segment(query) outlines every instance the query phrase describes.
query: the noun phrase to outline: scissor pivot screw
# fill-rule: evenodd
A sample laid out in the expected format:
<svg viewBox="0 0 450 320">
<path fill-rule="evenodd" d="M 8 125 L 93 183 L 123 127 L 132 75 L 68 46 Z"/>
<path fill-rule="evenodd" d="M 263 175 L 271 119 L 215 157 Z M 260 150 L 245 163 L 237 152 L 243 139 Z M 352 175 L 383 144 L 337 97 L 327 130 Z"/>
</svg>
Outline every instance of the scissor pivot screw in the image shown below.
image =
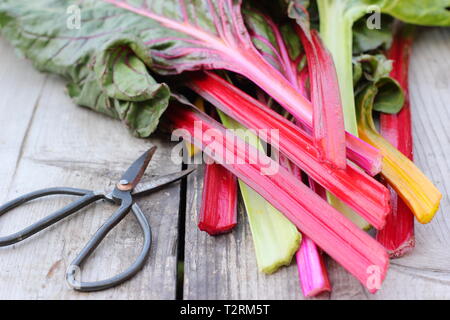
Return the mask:
<svg viewBox="0 0 450 320">
<path fill-rule="evenodd" d="M 117 188 L 121 191 L 129 191 L 133 189 L 133 185 L 131 185 L 129 181 L 124 179 L 125 180 L 120 180 L 117 186 Z"/>
</svg>

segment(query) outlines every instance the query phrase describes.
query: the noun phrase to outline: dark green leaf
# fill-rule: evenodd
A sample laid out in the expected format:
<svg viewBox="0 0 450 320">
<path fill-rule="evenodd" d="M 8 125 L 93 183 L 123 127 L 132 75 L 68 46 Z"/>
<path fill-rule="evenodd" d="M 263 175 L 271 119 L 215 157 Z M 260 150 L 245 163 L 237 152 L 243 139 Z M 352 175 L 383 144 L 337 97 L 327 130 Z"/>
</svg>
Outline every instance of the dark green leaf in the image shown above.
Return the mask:
<svg viewBox="0 0 450 320">
<path fill-rule="evenodd" d="M 392 41 L 393 36 L 392 33 L 392 27 L 393 21 L 391 17 L 384 15 L 381 16 L 380 24 L 381 28 L 380 29 L 374 28 L 369 28 L 367 24 L 367 16 L 364 17 L 355 22 L 353 29 L 353 54 L 359 54 L 378 49 L 383 50 L 390 48 Z"/>
<path fill-rule="evenodd" d="M 282 24 L 276 24 L 269 14 L 264 12 L 258 11 L 252 7 L 248 7 L 243 11 L 245 22 L 252 40 L 256 47 L 267 61 L 278 70 L 284 74 L 294 71 L 299 70 L 303 67 L 301 59 L 302 48 L 299 36 L 294 30 L 290 20 Z M 292 63 L 298 67 L 294 70 L 291 70 Z"/>
<path fill-rule="evenodd" d="M 393 16 L 398 19 L 411 24 L 430 26 L 450 26 L 450 0 L 384 0 L 380 1 L 372 0 L 368 0 L 367 2 L 373 2 L 376 4 L 380 3 L 383 12 Z"/>
<path fill-rule="evenodd" d="M 155 23 L 138 15 L 125 12 L 101 1 L 88 0 L 79 4 L 82 16 L 80 29 L 70 28 L 67 24 L 69 16 L 66 9 L 75 1 L 63 0 L 36 0 L 32 1 L 4 0 L 0 5 L 0 23 L 2 34 L 16 46 L 25 57 L 29 58 L 39 70 L 59 74 L 68 80 L 68 92 L 77 104 L 88 107 L 105 114 L 123 120 L 137 136 L 148 137 L 156 128 L 160 117 L 168 105 L 170 94 L 167 85 L 157 83 L 150 75 L 146 67 L 152 67 L 152 61 L 145 44 L 134 35 L 153 27 Z"/>
<path fill-rule="evenodd" d="M 357 96 L 362 92 L 366 92 L 368 87 L 372 87 L 376 88 L 376 95 L 374 99 L 373 108 L 376 111 L 387 113 L 398 113 L 404 105 L 405 98 L 404 93 L 399 83 L 389 76 L 392 69 L 392 61 L 388 60 L 382 55 L 369 55 L 365 54 L 358 57 L 354 58 L 354 66 L 355 84 L 355 92 Z"/>
<path fill-rule="evenodd" d="M 375 99 L 373 109 L 380 112 L 394 114 L 398 113 L 402 108 L 404 104 L 405 100 L 404 92 L 397 81 L 390 77 L 386 77 L 380 79 L 376 84 L 378 89 L 378 93 Z"/>
</svg>

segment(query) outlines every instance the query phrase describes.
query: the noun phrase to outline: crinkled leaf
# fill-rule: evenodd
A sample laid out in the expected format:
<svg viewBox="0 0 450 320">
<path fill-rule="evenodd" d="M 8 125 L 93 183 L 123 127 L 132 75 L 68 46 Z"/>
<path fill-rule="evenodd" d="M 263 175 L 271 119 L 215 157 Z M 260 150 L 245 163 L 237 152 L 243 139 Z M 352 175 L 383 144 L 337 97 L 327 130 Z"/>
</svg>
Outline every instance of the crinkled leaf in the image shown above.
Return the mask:
<svg viewBox="0 0 450 320">
<path fill-rule="evenodd" d="M 363 74 L 362 64 L 360 63 L 353 63 L 353 86 L 356 87 L 356 85 L 359 81 L 362 78 Z"/>
<path fill-rule="evenodd" d="M 362 69 L 362 79 L 372 82 L 377 82 L 383 77 L 388 76 L 392 69 L 392 61 L 388 60 L 385 56 L 380 54 L 376 55 L 363 54 L 354 58 L 353 61 L 354 65 L 359 65 Z"/>
<path fill-rule="evenodd" d="M 86 79 L 89 72 L 80 67 L 90 62 L 93 54 L 105 43 L 117 36 L 133 36 L 139 38 L 146 47 L 148 55 L 152 57 L 151 70 L 163 74 L 178 74 L 182 72 L 203 69 L 226 69 L 240 73 L 254 82 L 275 99 L 287 110 L 300 121 L 309 122 L 311 118 L 311 105 L 282 74 L 264 60 L 254 46 L 244 24 L 241 12 L 241 0 L 96 0 L 87 0 L 79 3 L 73 0 L 37 0 L 32 2 L 23 0 L 16 1 L 6 0 L 0 11 L 21 19 L 14 19 L 21 26 L 6 27 L 9 38 L 31 58 L 40 69 L 65 75 L 75 82 Z M 81 29 L 68 28 L 66 9 L 70 4 L 79 4 L 82 14 Z"/>
<path fill-rule="evenodd" d="M 354 75 L 358 75 L 359 77 L 355 79 L 356 84 L 355 89 L 356 95 L 363 91 L 369 86 L 377 86 L 377 93 L 374 101 L 373 110 L 393 114 L 398 113 L 404 105 L 405 97 L 402 89 L 398 82 L 389 76 L 389 75 L 392 70 L 392 61 L 387 59 L 384 55 L 369 55 L 365 54 L 354 58 Z"/>
<path fill-rule="evenodd" d="M 382 13 L 388 14 L 402 21 L 412 24 L 431 26 L 450 26 L 450 12 L 449 8 L 450 4 L 450 0 L 319 0 L 319 2 L 328 3 L 327 5 L 334 5 L 336 4 L 344 9 L 344 15 L 348 18 L 353 18 L 355 22 L 362 15 L 368 13 L 373 13 L 375 9 Z"/>
<path fill-rule="evenodd" d="M 0 26 L 2 26 L 2 34 L 16 46 L 24 56 L 30 59 L 39 70 L 58 74 L 69 80 L 68 89 L 69 95 L 79 104 L 124 121 L 138 137 L 148 137 L 156 128 L 160 117 L 168 105 L 170 94 L 167 85 L 157 83 L 149 74 L 147 67 L 151 67 L 152 61 L 143 42 L 134 35 L 151 27 L 154 23 L 137 15 L 126 13 L 102 2 L 89 0 L 79 4 L 83 18 L 79 29 L 67 27 L 68 15 L 66 9 L 75 1 L 61 0 L 13 1 L 5 0 L 0 6 Z"/>
<path fill-rule="evenodd" d="M 102 86 L 106 91 L 109 96 L 116 99 L 132 101 L 143 101 L 151 99 L 157 90 L 155 87 L 160 87 L 149 74 L 144 61 L 151 66 L 151 60 L 145 51 L 145 49 L 138 39 L 128 39 L 118 39 L 111 42 L 96 56 L 94 70 Z M 143 57 L 142 59 L 137 56 L 138 52 L 143 54 L 138 54 Z"/>
<path fill-rule="evenodd" d="M 290 23 L 278 24 L 266 13 L 258 11 L 251 7 L 247 7 L 244 11 L 245 22 L 252 40 L 255 45 L 264 58 L 273 66 L 278 70 L 294 85 L 297 81 L 298 73 L 304 66 L 303 51 L 299 37 Z"/>
<path fill-rule="evenodd" d="M 367 16 L 364 17 L 355 22 L 353 29 L 353 54 L 359 54 L 377 49 L 386 50 L 391 46 L 392 42 L 392 23 L 393 21 L 391 17 L 382 14 L 380 22 L 380 29 L 376 28 L 369 28 L 367 24 Z"/>
<path fill-rule="evenodd" d="M 310 0 L 291 0 L 288 7 L 287 12 L 288 16 L 292 19 L 296 20 L 296 21 L 301 27 L 306 36 L 310 38 L 309 31 L 311 27 L 310 20 L 310 16 L 308 10 L 310 4 Z"/>
<path fill-rule="evenodd" d="M 378 88 L 378 93 L 375 99 L 373 108 L 376 111 L 392 114 L 398 113 L 402 108 L 404 104 L 405 99 L 404 92 L 397 81 L 390 77 L 386 77 L 379 80 L 376 84 Z"/>
<path fill-rule="evenodd" d="M 406 22 L 424 25 L 446 26 L 450 25 L 450 12 L 448 9 L 450 5 L 450 0 L 331 0 L 317 0 L 320 16 L 320 30 L 322 38 L 333 56 L 338 73 L 342 100 L 343 100 L 346 128 L 350 133 L 357 134 L 357 125 L 355 113 L 355 93 L 353 90 L 353 79 L 351 62 L 353 46 L 353 24 L 359 19 L 370 13 L 370 18 L 375 19 L 380 13 L 384 13 Z"/>
<path fill-rule="evenodd" d="M 284 68 L 279 51 L 277 40 L 277 37 L 272 27 L 266 20 L 266 16 L 265 16 L 259 12 L 252 10 L 244 10 L 245 23 L 248 29 L 253 42 L 255 46 L 263 56 L 270 64 L 281 72 Z"/>
</svg>

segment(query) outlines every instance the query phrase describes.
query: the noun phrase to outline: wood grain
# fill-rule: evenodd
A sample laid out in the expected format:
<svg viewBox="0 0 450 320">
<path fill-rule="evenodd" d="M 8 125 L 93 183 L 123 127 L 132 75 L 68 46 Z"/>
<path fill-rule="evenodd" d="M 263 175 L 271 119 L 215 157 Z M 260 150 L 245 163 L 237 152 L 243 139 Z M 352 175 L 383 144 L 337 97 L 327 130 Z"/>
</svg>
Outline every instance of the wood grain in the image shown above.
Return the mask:
<svg viewBox="0 0 450 320">
<path fill-rule="evenodd" d="M 130 163 L 153 144 L 159 147 L 147 173 L 159 175 L 178 171 L 180 167 L 169 160 L 172 145 L 166 137 L 141 140 L 130 135 L 124 125 L 119 122 L 74 105 L 66 95 L 63 80 L 52 76 L 45 76 L 35 71 L 29 63 L 14 56 L 12 49 L 1 40 L 0 88 L 2 95 L 0 102 L 0 122 L 2 129 L 0 136 L 1 166 L 0 200 L 5 201 L 27 192 L 42 188 L 56 186 L 67 186 L 98 190 L 110 189 Z M 93 234 L 112 213 L 117 208 L 101 202 L 12 247 L 0 248 L 0 299 L 26 298 L 31 299 L 175 299 L 177 257 L 178 217 L 180 190 L 179 184 L 175 184 L 140 201 L 140 205 L 149 219 L 153 233 L 153 245 L 150 258 L 144 269 L 133 279 L 115 289 L 94 293 L 77 293 L 67 287 L 64 278 L 66 268 Z M 110 234 L 95 252 L 82 274 L 83 280 L 100 280 L 118 273 L 134 261 L 140 249 L 142 238 L 139 227 L 131 214 Z M 37 201 L 3 216 L 0 222 L 0 235 L 6 235 L 35 221 L 73 200 L 70 196 L 66 199 L 55 198 Z"/>
<path fill-rule="evenodd" d="M 416 163 L 443 193 L 441 208 L 433 222 L 427 225 L 416 225 L 417 246 L 415 251 L 404 258 L 393 260 L 386 279 L 381 290 L 375 295 L 369 294 L 358 281 L 329 258 L 328 263 L 333 290 L 331 295 L 321 295 L 321 299 L 450 299 L 450 251 L 448 247 L 450 240 L 450 204 L 449 200 L 450 180 L 450 61 L 450 29 L 423 29 L 417 38 L 412 59 L 410 84 L 411 92 Z M 295 266 L 284 268 L 274 275 L 266 276 L 257 271 L 251 236 L 244 210 L 241 204 L 238 227 L 231 234 L 213 238 L 198 230 L 197 225 L 198 208 L 201 197 L 202 182 L 201 173 L 189 178 L 187 204 L 184 297 L 188 299 L 302 299 Z"/>
<path fill-rule="evenodd" d="M 15 57 L 11 48 L 0 40 L 1 63 L 0 68 L 0 151 L 2 163 L 0 170 L 0 200 L 4 201 L 25 192 L 39 188 L 57 185 L 96 188 L 106 187 L 135 157 L 152 143 L 158 144 L 160 149 L 151 169 L 161 174 L 178 170 L 177 166 L 168 161 L 170 146 L 162 138 L 146 141 L 132 138 L 120 123 L 73 105 L 64 93 L 62 81 L 38 73 L 26 62 Z M 333 289 L 332 295 L 321 295 L 321 299 L 450 299 L 450 219 L 447 213 L 450 209 L 449 195 L 450 189 L 450 59 L 450 29 L 423 29 L 417 38 L 411 65 L 411 92 L 416 163 L 427 174 L 443 193 L 441 208 L 433 222 L 427 225 L 416 225 L 417 246 L 415 251 L 404 258 L 393 260 L 382 289 L 375 295 L 369 295 L 358 282 L 337 264 L 329 259 L 328 263 Z M 176 283 L 178 206 L 180 190 L 177 185 L 140 201 L 153 227 L 155 241 L 150 260 L 145 269 L 134 279 L 121 287 L 100 293 L 84 294 L 75 293 L 66 287 L 63 280 L 65 268 L 113 209 L 100 204 L 12 248 L 0 248 L 0 298 L 58 298 L 91 299 L 144 298 L 175 299 Z M 239 209 L 239 224 L 233 233 L 212 238 L 197 229 L 197 218 L 202 186 L 202 173 L 201 169 L 188 179 L 186 211 L 183 297 L 187 299 L 303 299 L 298 283 L 298 275 L 294 264 L 268 277 L 257 270 L 250 230 L 242 204 Z M 137 254 L 141 240 L 137 224 L 131 218 L 125 220 L 95 253 L 94 260 L 87 264 L 86 279 L 97 279 L 121 270 Z M 26 210 L 18 210 L 0 220 L 0 235 L 19 229 L 70 200 L 54 200 L 30 205 Z"/>
</svg>

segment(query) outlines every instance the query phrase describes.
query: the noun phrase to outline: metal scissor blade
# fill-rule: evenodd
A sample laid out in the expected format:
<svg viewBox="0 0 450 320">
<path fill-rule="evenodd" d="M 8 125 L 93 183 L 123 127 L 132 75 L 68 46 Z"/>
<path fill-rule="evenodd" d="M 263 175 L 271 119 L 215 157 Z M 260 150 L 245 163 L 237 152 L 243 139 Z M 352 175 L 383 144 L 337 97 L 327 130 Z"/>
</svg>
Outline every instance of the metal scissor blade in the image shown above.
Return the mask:
<svg viewBox="0 0 450 320">
<path fill-rule="evenodd" d="M 135 161 L 133 163 L 127 170 L 122 177 L 118 185 L 119 190 L 132 190 L 140 181 L 153 156 L 156 151 L 157 147 L 155 145 L 143 154 Z"/>
<path fill-rule="evenodd" d="M 193 168 L 191 169 L 183 170 L 183 171 L 163 176 L 157 177 L 152 178 L 149 182 L 144 181 L 142 182 L 137 186 L 136 186 L 132 194 L 138 197 L 155 191 L 167 185 L 182 179 L 197 169 Z"/>
</svg>

